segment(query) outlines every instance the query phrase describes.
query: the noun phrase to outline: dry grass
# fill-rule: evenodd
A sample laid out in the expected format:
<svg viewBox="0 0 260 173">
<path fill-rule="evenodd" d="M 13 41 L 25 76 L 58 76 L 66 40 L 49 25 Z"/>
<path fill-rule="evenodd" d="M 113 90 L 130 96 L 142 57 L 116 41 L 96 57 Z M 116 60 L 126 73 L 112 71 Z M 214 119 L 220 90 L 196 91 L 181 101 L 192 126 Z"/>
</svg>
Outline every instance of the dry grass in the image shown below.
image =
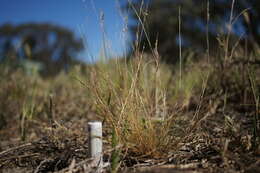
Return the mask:
<svg viewBox="0 0 260 173">
<path fill-rule="evenodd" d="M 176 139 L 173 132 L 171 131 L 171 127 L 176 115 L 172 112 L 169 111 L 166 93 L 168 89 L 167 87 L 170 77 L 165 76 L 166 79 L 160 77 L 159 73 L 168 74 L 161 71 L 163 70 L 167 73 L 167 70 L 156 66 L 155 62 L 151 60 L 148 61 L 143 59 L 142 54 L 140 57 L 136 57 L 133 61 L 125 63 L 124 61 L 118 62 L 113 65 L 111 63 L 98 65 L 98 66 L 91 70 L 91 77 L 84 84 L 88 90 L 93 96 L 95 101 L 94 104 L 98 114 L 109 128 L 111 133 L 112 129 L 114 129 L 119 143 L 123 148 L 123 150 L 131 153 L 135 153 L 136 156 L 148 157 L 161 157 L 173 149 L 172 145 Z"/>
<path fill-rule="evenodd" d="M 31 145 L 30 155 L 23 156 L 23 151 L 16 154 L 17 158 L 22 156 L 26 157 L 25 162 L 29 163 L 27 156 L 31 161 L 35 158 L 36 162 L 31 164 L 32 169 L 38 169 L 39 165 L 51 157 L 54 165 L 61 160 L 63 164 L 60 169 L 71 167 L 72 160 L 82 166 L 82 161 L 86 160 L 85 126 L 87 121 L 95 119 L 101 120 L 105 126 L 104 137 L 105 149 L 104 154 L 108 161 L 112 161 L 111 172 L 118 170 L 121 161 L 121 167 L 137 165 L 141 163 L 162 164 L 166 163 L 184 165 L 188 163 L 198 166 L 193 169 L 205 169 L 210 172 L 214 172 L 214 166 L 218 172 L 230 170 L 234 171 L 247 169 L 243 163 L 246 159 L 251 166 L 257 165 L 255 153 L 259 152 L 259 74 L 258 64 L 243 63 L 249 60 L 259 58 L 255 53 L 248 58 L 239 56 L 243 53 L 242 47 L 232 49 L 232 55 L 227 48 L 217 56 L 210 57 L 208 52 L 202 55 L 202 59 L 196 62 L 192 60 L 177 66 L 172 66 L 162 63 L 155 48 L 150 55 L 140 52 L 135 52 L 132 59 L 104 59 L 93 65 L 75 66 L 67 73 L 63 72 L 56 77 L 44 79 L 38 76 L 27 76 L 22 69 L 13 70 L 7 66 L 0 67 L 0 123 L 0 140 L 12 144 L 17 138 L 27 141 L 34 141 L 42 138 L 46 143 L 37 142 Z M 8 163 L 17 164 L 8 155 L 1 159 L 0 168 Z M 223 40 L 228 48 L 229 37 Z M 9 148 L 6 144 L 0 143 L 4 149 Z M 243 122 L 249 123 L 249 127 L 243 126 Z M 138 41 L 133 47 L 138 48 Z M 140 31 L 144 29 L 141 22 Z M 10 135 L 10 130 L 16 131 Z M 55 171 L 56 167 L 49 169 Z M 188 52 L 187 56 L 193 55 Z"/>
</svg>

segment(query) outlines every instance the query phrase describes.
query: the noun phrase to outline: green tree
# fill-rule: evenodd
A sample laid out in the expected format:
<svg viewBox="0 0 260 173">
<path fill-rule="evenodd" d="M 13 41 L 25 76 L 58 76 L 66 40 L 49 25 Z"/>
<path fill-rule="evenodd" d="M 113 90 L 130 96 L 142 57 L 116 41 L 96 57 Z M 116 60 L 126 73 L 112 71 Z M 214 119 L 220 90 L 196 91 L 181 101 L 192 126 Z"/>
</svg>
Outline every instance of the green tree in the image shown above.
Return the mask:
<svg viewBox="0 0 260 173">
<path fill-rule="evenodd" d="M 75 57 L 77 53 L 83 49 L 83 44 L 82 40 L 76 38 L 74 34 L 69 30 L 63 27 L 58 26 L 46 23 L 47 24 L 43 24 L 30 23 L 28 24 L 23 24 L 16 26 L 9 24 L 2 25 L 0 28 L 0 50 L 1 56 L 0 60 L 15 60 L 28 59 L 42 63 L 44 67 L 43 75 L 51 75 L 56 74 L 63 69 L 67 69 L 71 65 L 78 62 Z"/>
</svg>

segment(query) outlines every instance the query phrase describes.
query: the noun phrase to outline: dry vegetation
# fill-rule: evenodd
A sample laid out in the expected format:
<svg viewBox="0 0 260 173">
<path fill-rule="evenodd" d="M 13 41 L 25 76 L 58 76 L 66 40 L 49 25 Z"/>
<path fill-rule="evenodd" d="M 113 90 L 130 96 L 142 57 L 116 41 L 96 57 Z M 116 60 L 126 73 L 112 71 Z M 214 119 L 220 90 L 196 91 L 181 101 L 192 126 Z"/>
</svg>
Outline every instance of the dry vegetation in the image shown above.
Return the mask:
<svg viewBox="0 0 260 173">
<path fill-rule="evenodd" d="M 99 120 L 103 122 L 104 128 L 104 160 L 111 163 L 103 171 L 114 172 L 118 171 L 167 172 L 260 172 L 259 101 L 260 83 L 259 58 L 259 49 L 255 49 L 250 55 L 246 55 L 242 47 L 238 47 L 230 54 L 224 51 L 215 56 L 210 56 L 201 53 L 199 61 L 190 51 L 186 55 L 188 59 L 181 69 L 181 77 L 179 66 L 171 66 L 160 62 L 158 56 L 136 52 L 133 59 L 117 59 L 102 61 L 92 65 L 75 66 L 67 73 L 62 73 L 55 77 L 42 79 L 38 74 L 28 75 L 20 67 L 15 70 L 10 66 L 0 64 L 0 167 L 3 172 L 87 172 L 95 171 L 95 168 L 91 168 L 91 161 L 87 156 L 87 140 L 86 123 L 91 120 Z"/>
<path fill-rule="evenodd" d="M 110 170 L 115 170 L 128 168 L 147 167 L 159 165 L 169 165 L 161 170 L 193 171 L 191 170 L 216 172 L 223 171 L 242 171 L 259 169 L 259 102 L 259 82 L 257 65 L 236 64 L 223 71 L 217 62 L 208 65 L 203 59 L 198 62 L 188 62 L 183 70 L 183 75 L 181 81 L 178 75 L 179 70 L 171 71 L 172 67 L 165 64 L 161 64 L 144 54 L 138 54 L 136 58 L 129 60 L 122 59 L 100 62 L 95 65 L 81 66 L 74 67 L 69 73 L 62 73 L 54 78 L 44 79 L 38 76 L 28 76 L 21 69 L 11 72 L 8 66 L 1 67 L 1 86 L 0 90 L 1 104 L 1 146 L 0 161 L 2 170 L 11 172 L 16 171 L 26 172 L 32 170 L 37 172 L 67 170 L 74 158 L 76 162 L 74 169 L 79 171 L 84 169 L 83 162 L 87 163 L 87 150 L 86 123 L 90 120 L 102 120 L 105 128 L 104 133 L 104 159 L 111 162 Z M 246 68 L 245 74 L 241 74 L 241 68 Z M 223 81 L 225 88 L 222 88 Z"/>
</svg>

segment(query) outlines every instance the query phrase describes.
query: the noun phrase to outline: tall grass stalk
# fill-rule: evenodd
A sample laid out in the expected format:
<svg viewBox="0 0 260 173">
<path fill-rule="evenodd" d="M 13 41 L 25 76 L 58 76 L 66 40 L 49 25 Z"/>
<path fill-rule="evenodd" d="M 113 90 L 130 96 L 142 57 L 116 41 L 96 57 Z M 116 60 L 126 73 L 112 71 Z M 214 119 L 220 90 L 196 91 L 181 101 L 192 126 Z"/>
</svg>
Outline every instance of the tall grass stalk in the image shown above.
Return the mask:
<svg viewBox="0 0 260 173">
<path fill-rule="evenodd" d="M 258 133 L 259 133 L 259 103 L 260 99 L 259 94 L 260 94 L 258 90 L 257 89 L 255 81 L 255 78 L 251 71 L 248 69 L 248 72 L 251 88 L 254 98 L 255 104 L 255 113 L 253 119 L 253 148 L 256 148 L 258 144 L 259 146 L 260 139 L 259 139 L 260 137 Z"/>
<path fill-rule="evenodd" d="M 24 101 L 22 106 L 22 110 L 20 120 L 21 139 L 22 141 L 26 140 L 27 132 L 28 129 L 27 128 L 28 120 L 32 120 L 34 113 L 36 105 L 35 101 L 35 97 L 37 92 L 36 85 L 36 81 L 34 80 L 33 84 L 32 93 L 29 93 L 26 97 Z"/>
<path fill-rule="evenodd" d="M 182 45 L 181 30 L 181 7 L 179 7 L 178 16 L 179 26 L 178 24 L 179 32 L 179 64 L 180 72 L 179 70 L 180 75 L 179 73 L 180 77 L 180 82 L 179 80 L 180 84 L 179 84 L 181 89 L 182 85 Z"/>
<path fill-rule="evenodd" d="M 224 59 L 224 63 L 225 65 L 223 66 L 226 66 L 227 60 L 228 62 L 229 52 L 229 45 L 230 37 L 232 29 L 233 13 L 234 8 L 235 0 L 232 0 L 231 10 L 230 15 L 229 22 L 227 28 L 228 29 L 227 36 L 225 42 L 225 49 L 224 54 L 225 52 Z"/>
</svg>

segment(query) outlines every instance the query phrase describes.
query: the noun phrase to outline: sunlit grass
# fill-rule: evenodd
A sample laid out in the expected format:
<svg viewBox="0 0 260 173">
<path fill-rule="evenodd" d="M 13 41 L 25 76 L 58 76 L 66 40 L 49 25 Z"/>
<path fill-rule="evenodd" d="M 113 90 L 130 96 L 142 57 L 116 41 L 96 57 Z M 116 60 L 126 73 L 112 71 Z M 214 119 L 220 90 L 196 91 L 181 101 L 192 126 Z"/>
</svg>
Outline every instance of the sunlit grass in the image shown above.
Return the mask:
<svg viewBox="0 0 260 173">
<path fill-rule="evenodd" d="M 170 105 L 177 103 L 180 99 L 178 95 L 184 96 L 186 100 L 190 97 L 193 89 L 201 84 L 200 82 L 201 78 L 200 74 L 192 73 L 198 76 L 184 75 L 184 84 L 182 90 L 176 86 L 176 81 L 172 79 L 172 66 L 163 64 L 159 65 L 151 58 L 140 54 L 140 56 L 128 61 L 123 59 L 117 60 L 110 60 L 106 63 L 102 62 L 98 63 L 94 66 L 89 68 L 89 75 L 85 78 L 77 78 L 86 88 L 92 99 L 94 107 L 93 108 L 103 121 L 105 126 L 109 127 L 109 133 L 115 133 L 118 141 L 118 145 L 122 146 L 121 150 L 138 156 L 161 157 L 165 156 L 170 150 L 174 150 L 177 139 L 187 135 L 183 134 L 178 136 L 171 130 L 174 125 L 174 121 L 178 115 L 174 113 L 173 109 L 169 109 Z M 169 97 L 169 93 L 174 93 L 174 97 Z"/>
</svg>

